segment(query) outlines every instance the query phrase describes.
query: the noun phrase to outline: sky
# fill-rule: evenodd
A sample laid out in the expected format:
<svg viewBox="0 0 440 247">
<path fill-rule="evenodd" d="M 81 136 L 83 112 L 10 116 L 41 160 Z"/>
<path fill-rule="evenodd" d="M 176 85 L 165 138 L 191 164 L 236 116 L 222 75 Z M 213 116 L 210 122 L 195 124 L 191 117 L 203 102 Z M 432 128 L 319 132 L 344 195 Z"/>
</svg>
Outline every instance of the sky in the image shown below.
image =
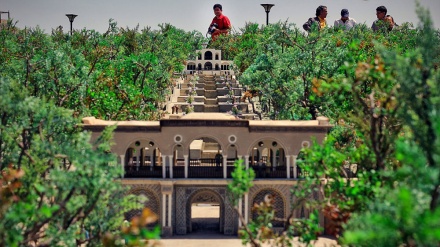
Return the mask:
<svg viewBox="0 0 440 247">
<path fill-rule="evenodd" d="M 215 3 L 223 4 L 223 14 L 229 17 L 234 28 L 238 31 L 248 22 L 266 24 L 266 14 L 260 3 L 270 3 L 275 5 L 271 10 L 269 16 L 269 22 L 286 21 L 293 23 L 300 27 L 310 17 L 314 17 L 317 6 L 324 5 L 328 7 L 327 23 L 331 26 L 335 20 L 340 18 L 340 11 L 344 8 L 348 9 L 351 17 L 359 23 L 365 23 L 370 26 L 376 18 L 375 9 L 381 5 L 387 6 L 388 14 L 393 16 L 396 23 L 411 22 L 415 24 L 419 22 L 415 11 L 416 7 L 415 0 L 281 0 L 258 1 L 252 0 L 223 0 L 219 1 L 203 0 L 82 0 L 0 0 L 0 11 L 9 11 L 11 18 L 18 22 L 17 27 L 36 27 L 37 25 L 48 33 L 53 29 L 61 25 L 65 31 L 70 31 L 70 23 L 65 14 L 74 14 L 78 15 L 73 23 L 73 29 L 93 29 L 99 32 L 105 32 L 108 27 L 109 19 L 113 19 L 117 22 L 119 27 L 135 28 L 137 24 L 141 28 L 148 26 L 158 30 L 158 24 L 167 23 L 187 31 L 198 30 L 204 35 L 214 15 L 212 8 Z M 440 0 L 419 0 L 420 4 L 429 9 L 435 28 L 440 29 Z M 1 14 L 2 19 L 8 18 L 6 14 Z"/>
</svg>

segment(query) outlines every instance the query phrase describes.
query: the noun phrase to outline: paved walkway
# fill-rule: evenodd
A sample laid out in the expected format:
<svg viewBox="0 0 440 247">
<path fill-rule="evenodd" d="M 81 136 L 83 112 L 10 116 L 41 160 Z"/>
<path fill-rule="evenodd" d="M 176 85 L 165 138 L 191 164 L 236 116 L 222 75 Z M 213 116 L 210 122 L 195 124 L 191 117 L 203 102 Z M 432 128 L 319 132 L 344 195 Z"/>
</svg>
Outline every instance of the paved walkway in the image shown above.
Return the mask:
<svg viewBox="0 0 440 247">
<path fill-rule="evenodd" d="M 170 238 L 160 240 L 161 245 L 165 247 L 220 247 L 238 247 L 242 246 L 241 241 L 238 237 L 234 236 L 227 236 L 219 234 L 191 234 L 183 236 L 177 236 Z M 323 247 L 338 246 L 335 240 L 327 238 L 319 238 L 317 242 L 312 246 Z M 306 245 L 301 245 L 296 241 L 294 241 L 293 246 L 304 246 Z M 269 247 L 269 243 L 268 245 L 263 245 Z"/>
<path fill-rule="evenodd" d="M 168 247 L 239 247 L 243 246 L 241 240 L 236 236 L 228 236 L 205 229 L 206 231 L 202 230 L 197 232 L 186 235 L 176 235 L 172 237 L 159 240 L 161 246 Z M 211 224 L 210 220 L 218 220 L 220 210 L 218 206 L 212 206 L 207 204 L 192 205 L 193 218 L 193 222 L 201 218 L 205 221 L 205 227 Z M 317 242 L 312 246 L 323 247 L 337 246 L 336 241 L 329 238 L 319 238 Z M 293 246 L 304 246 L 306 245 L 301 245 L 296 241 L 294 241 Z M 268 244 L 263 247 L 268 247 L 272 245 Z"/>
</svg>

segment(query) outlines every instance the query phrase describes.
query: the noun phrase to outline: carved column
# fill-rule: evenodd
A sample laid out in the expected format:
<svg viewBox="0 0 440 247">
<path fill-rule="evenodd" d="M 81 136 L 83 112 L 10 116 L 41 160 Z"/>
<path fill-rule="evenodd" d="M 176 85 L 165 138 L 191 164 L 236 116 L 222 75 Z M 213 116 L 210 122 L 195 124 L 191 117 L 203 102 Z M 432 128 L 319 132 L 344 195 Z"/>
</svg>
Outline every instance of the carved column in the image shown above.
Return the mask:
<svg viewBox="0 0 440 247">
<path fill-rule="evenodd" d="M 293 171 L 294 179 L 297 179 L 297 165 L 296 163 L 297 155 L 293 155 L 292 158 L 293 156 Z"/>
<path fill-rule="evenodd" d="M 125 172 L 125 155 L 120 155 L 120 159 L 121 171 L 121 177 L 124 178 Z"/>
<path fill-rule="evenodd" d="M 152 171 L 155 165 L 154 162 L 154 152 L 155 151 L 151 150 L 150 159 L 150 171 Z"/>
<path fill-rule="evenodd" d="M 286 167 L 287 177 L 289 180 L 290 176 L 290 163 L 291 157 L 290 155 L 286 155 Z"/>
<path fill-rule="evenodd" d="M 162 222 L 162 227 L 166 227 L 166 194 L 163 194 L 162 192 L 162 216 L 161 214 Z"/>
<path fill-rule="evenodd" d="M 245 212 L 244 213 L 245 223 L 248 224 L 249 220 L 249 193 L 245 193 L 244 196 L 245 207 L 244 208 Z"/>
<path fill-rule="evenodd" d="M 172 227 L 172 220 L 171 222 L 172 218 L 172 193 L 168 194 L 168 225 L 166 226 L 171 227 Z"/>
<path fill-rule="evenodd" d="M 238 213 L 241 215 L 243 215 L 242 206 L 242 201 L 243 201 L 241 197 L 240 196 L 238 203 Z M 242 225 L 242 223 L 239 216 L 238 219 L 238 226 L 241 227 Z"/>
<path fill-rule="evenodd" d="M 162 175 L 165 180 L 166 177 L 166 166 L 163 162 L 162 164 Z"/>
<path fill-rule="evenodd" d="M 246 169 L 247 171 L 249 168 L 249 155 L 245 155 L 244 157 L 244 161 Z"/>
<path fill-rule="evenodd" d="M 272 165 L 272 169 L 273 171 L 275 170 L 276 162 L 276 150 L 275 148 L 273 149 L 272 162 L 271 160 Z"/>
<path fill-rule="evenodd" d="M 160 182 L 161 186 L 162 200 L 162 234 L 165 236 L 172 236 L 173 232 L 172 229 L 173 229 L 172 225 L 173 211 L 172 199 L 173 189 L 173 182 L 171 181 L 164 181 Z"/>
<path fill-rule="evenodd" d="M 238 155 L 237 158 L 237 160 L 242 160 L 243 158 L 243 156 L 242 155 Z"/>
<path fill-rule="evenodd" d="M 173 157 L 174 156 L 170 155 L 168 157 L 169 168 L 170 174 L 170 178 L 173 178 L 173 168 L 174 166 L 173 161 Z"/>
<path fill-rule="evenodd" d="M 227 177 L 227 156 L 225 156 L 227 155 L 223 156 L 223 173 L 225 180 Z"/>
<path fill-rule="evenodd" d="M 184 164 L 185 162 L 184 167 L 184 177 L 187 178 L 188 178 L 188 173 L 189 159 L 188 160 L 189 156 L 187 155 L 183 155 L 184 157 Z"/>
<path fill-rule="evenodd" d="M 139 155 L 137 155 L 136 170 L 137 172 L 139 169 L 139 168 L 141 165 L 142 156 L 140 155 L 142 155 L 141 152 L 142 148 L 138 148 L 140 149 L 137 149 L 137 154 Z"/>
</svg>

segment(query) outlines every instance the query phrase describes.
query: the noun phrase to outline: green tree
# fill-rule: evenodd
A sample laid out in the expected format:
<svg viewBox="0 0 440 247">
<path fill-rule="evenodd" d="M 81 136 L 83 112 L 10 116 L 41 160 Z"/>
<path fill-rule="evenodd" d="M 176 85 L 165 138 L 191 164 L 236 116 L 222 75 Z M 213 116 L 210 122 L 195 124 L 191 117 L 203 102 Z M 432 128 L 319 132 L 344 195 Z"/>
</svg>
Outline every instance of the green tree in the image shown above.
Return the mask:
<svg viewBox="0 0 440 247">
<path fill-rule="evenodd" d="M 2 181 L 2 186 L 6 186 L 11 182 L 17 184 L 1 197 L 0 227 L 0 246 L 76 246 L 83 243 L 98 245 L 106 234 L 118 236 L 124 219 L 124 213 L 132 209 L 140 207 L 139 199 L 132 196 L 124 196 L 125 190 L 117 180 L 120 176 L 120 169 L 116 166 L 114 154 L 109 153 L 113 127 L 106 129 L 94 145 L 90 141 L 90 134 L 81 130 L 78 120 L 72 117 L 72 111 L 57 107 L 54 103 L 28 96 L 27 91 L 23 86 L 7 78 L 1 78 L 0 83 L 0 164 L 3 178 L 13 177 Z M 15 176 L 18 170 L 20 176 Z"/>
</svg>

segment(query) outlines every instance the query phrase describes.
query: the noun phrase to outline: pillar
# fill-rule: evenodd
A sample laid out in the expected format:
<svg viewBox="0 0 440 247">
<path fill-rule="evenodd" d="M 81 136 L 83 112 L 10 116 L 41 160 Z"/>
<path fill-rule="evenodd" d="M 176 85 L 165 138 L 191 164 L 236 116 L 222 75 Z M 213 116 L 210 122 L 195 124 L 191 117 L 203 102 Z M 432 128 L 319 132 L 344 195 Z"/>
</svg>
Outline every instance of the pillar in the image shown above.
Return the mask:
<svg viewBox="0 0 440 247">
<path fill-rule="evenodd" d="M 184 177 L 187 178 L 188 178 L 188 173 L 189 159 L 188 160 L 189 156 L 187 155 L 183 155 L 184 157 L 184 164 L 185 162 L 184 167 Z"/>
<path fill-rule="evenodd" d="M 167 181 L 162 181 L 160 182 L 161 186 L 162 202 L 162 213 L 161 211 L 162 219 L 161 218 L 162 226 L 162 234 L 165 236 L 172 236 L 172 229 L 173 207 L 172 202 L 173 196 L 172 198 L 173 192 L 173 182 L 169 180 Z M 168 209 L 167 211 L 167 207 L 168 205 Z"/>
<path fill-rule="evenodd" d="M 173 178 L 173 166 L 174 168 L 173 161 L 173 156 L 171 155 L 168 156 L 168 161 L 170 174 L 170 178 Z"/>
<path fill-rule="evenodd" d="M 244 204 L 245 202 L 244 215 L 245 223 L 248 224 L 249 220 L 249 198 L 248 193 L 245 193 L 244 196 Z"/>
<path fill-rule="evenodd" d="M 276 162 L 276 149 L 273 149 L 273 154 L 271 158 L 272 158 L 272 162 L 271 160 L 272 165 L 272 169 L 273 171 L 275 170 Z"/>
<path fill-rule="evenodd" d="M 292 156 L 288 155 L 286 157 L 286 163 L 287 179 L 291 178 L 290 177 L 290 161 L 291 157 Z"/>
<path fill-rule="evenodd" d="M 173 226 L 170 224 L 172 224 L 171 222 L 172 216 L 172 194 L 170 194 L 172 193 L 168 194 L 168 222 L 167 226 L 169 227 Z"/>
<path fill-rule="evenodd" d="M 164 164 L 162 164 L 162 175 L 165 180 L 166 177 L 166 165 Z"/>
<path fill-rule="evenodd" d="M 249 155 L 245 155 L 244 157 L 244 161 L 246 169 L 247 170 L 249 170 Z"/>
<path fill-rule="evenodd" d="M 228 178 L 227 177 L 227 156 L 223 156 L 223 171 L 224 179 Z"/>
<path fill-rule="evenodd" d="M 238 203 L 238 213 L 241 215 L 243 215 L 242 206 L 242 197 L 240 197 Z M 239 216 L 238 219 L 238 226 L 241 227 L 242 225 L 242 223 Z"/>
<path fill-rule="evenodd" d="M 154 152 L 155 151 L 151 150 L 150 159 L 150 170 L 152 171 L 155 164 L 154 163 Z"/>
<path fill-rule="evenodd" d="M 297 174 L 298 176 L 297 171 L 297 165 L 296 163 L 297 155 L 293 155 L 292 158 L 293 156 L 293 174 L 295 179 L 297 179 Z"/>
<path fill-rule="evenodd" d="M 125 155 L 120 155 L 120 158 L 121 162 L 120 160 L 121 170 L 121 178 L 124 178 L 125 172 Z"/>
<path fill-rule="evenodd" d="M 137 148 L 137 156 L 136 169 L 138 172 L 140 165 L 141 167 L 141 161 L 142 157 L 141 150 L 143 148 L 139 148 L 138 150 Z"/>
<path fill-rule="evenodd" d="M 243 156 L 242 155 L 238 155 L 237 158 L 239 160 L 243 159 Z"/>
<path fill-rule="evenodd" d="M 162 194 L 162 226 L 165 227 L 166 227 L 166 222 L 167 224 L 166 219 L 166 194 Z"/>
</svg>

